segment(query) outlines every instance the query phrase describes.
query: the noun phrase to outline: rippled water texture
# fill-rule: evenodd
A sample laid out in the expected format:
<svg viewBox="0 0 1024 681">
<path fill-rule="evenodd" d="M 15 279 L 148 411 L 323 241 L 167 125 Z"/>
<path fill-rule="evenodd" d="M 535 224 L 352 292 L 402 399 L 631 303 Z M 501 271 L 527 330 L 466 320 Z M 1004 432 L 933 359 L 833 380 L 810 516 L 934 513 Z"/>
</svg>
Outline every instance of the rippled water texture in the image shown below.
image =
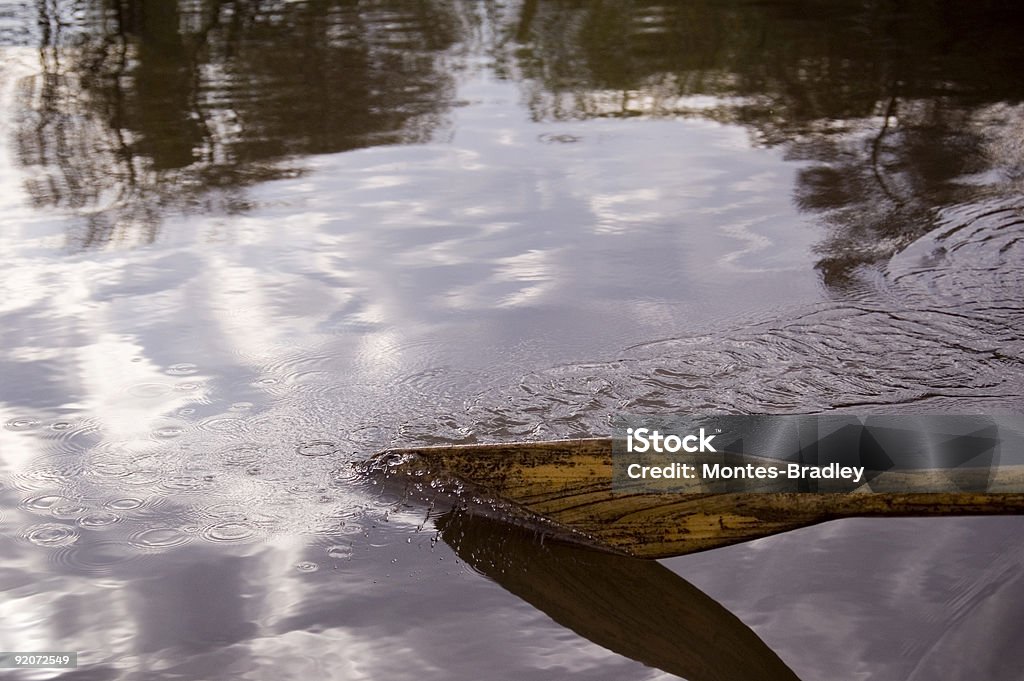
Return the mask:
<svg viewBox="0 0 1024 681">
<path fill-rule="evenodd" d="M 358 475 L 352 465 L 387 447 L 607 434 L 612 415 L 715 411 L 739 413 L 878 412 L 1019 413 L 1024 402 L 1024 88 L 1020 14 L 1011 2 L 602 3 L 75 1 L 13 0 L 0 13 L 0 650 L 78 650 L 80 670 L 20 672 L 24 678 L 139 679 L 720 679 L 760 668 L 780 679 L 1020 679 L 1024 663 L 1024 525 L 1019 518 L 844 520 L 740 546 L 635 567 L 457 517 Z"/>
</svg>

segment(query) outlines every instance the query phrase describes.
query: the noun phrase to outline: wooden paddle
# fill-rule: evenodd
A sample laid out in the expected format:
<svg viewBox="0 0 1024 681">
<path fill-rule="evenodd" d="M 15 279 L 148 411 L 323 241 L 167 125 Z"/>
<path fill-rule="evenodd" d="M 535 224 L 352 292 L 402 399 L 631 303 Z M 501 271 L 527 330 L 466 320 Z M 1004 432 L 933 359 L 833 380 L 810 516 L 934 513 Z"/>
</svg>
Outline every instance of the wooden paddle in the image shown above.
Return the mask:
<svg viewBox="0 0 1024 681">
<path fill-rule="evenodd" d="M 722 547 L 831 520 L 850 517 L 1000 515 L 1024 513 L 1024 493 L 998 490 L 1024 490 L 1024 466 L 1004 466 L 988 484 L 989 492 L 914 492 L 918 489 L 934 490 L 937 478 L 948 479 L 950 471 L 905 471 L 897 474 L 901 493 L 752 493 L 690 494 L 668 493 L 615 493 L 612 488 L 612 442 L 610 438 L 559 441 L 419 448 L 387 451 L 375 457 L 370 467 L 423 483 L 426 489 L 458 487 L 466 498 L 493 503 L 497 513 L 511 520 L 535 521 L 563 538 L 596 548 L 644 558 L 662 558 Z M 991 471 L 973 472 L 968 469 L 956 475 L 989 475 Z"/>
</svg>

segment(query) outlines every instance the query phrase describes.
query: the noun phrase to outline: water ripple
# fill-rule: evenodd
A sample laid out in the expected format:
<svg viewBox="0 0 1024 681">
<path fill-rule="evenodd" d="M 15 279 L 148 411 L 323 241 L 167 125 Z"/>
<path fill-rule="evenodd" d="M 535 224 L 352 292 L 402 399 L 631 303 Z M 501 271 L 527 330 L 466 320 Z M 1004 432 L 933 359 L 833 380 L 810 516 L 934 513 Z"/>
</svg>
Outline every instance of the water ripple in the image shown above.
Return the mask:
<svg viewBox="0 0 1024 681">
<path fill-rule="evenodd" d="M 15 472 L 10 477 L 12 486 L 23 491 L 48 491 L 56 488 L 71 489 L 75 488 L 75 483 L 85 471 L 85 467 L 81 459 L 64 457 L 40 456 Z"/>
<path fill-rule="evenodd" d="M 59 420 L 51 423 L 46 434 L 48 441 L 54 444 L 54 448 L 60 453 L 74 454 L 85 451 L 99 443 L 102 438 L 102 425 L 98 418 L 82 418 L 73 421 L 65 420 Z"/>
<path fill-rule="evenodd" d="M 110 509 L 118 511 L 130 511 L 138 509 L 142 507 L 144 503 L 142 499 L 131 497 L 123 497 L 121 498 L 113 499 L 106 502 L 105 506 Z"/>
<path fill-rule="evenodd" d="M 130 544 L 119 540 L 107 540 L 84 542 L 60 547 L 53 555 L 53 563 L 74 573 L 94 577 L 108 577 L 119 573 L 128 565 L 141 559 L 143 554 Z"/>
<path fill-rule="evenodd" d="M 56 523 L 44 523 L 31 526 L 22 531 L 22 537 L 34 544 L 45 547 L 59 547 L 68 546 L 76 542 L 79 538 L 79 534 L 73 526 Z"/>
<path fill-rule="evenodd" d="M 170 366 L 166 368 L 165 373 L 169 375 L 180 376 L 191 375 L 196 373 L 200 370 L 197 365 L 190 363 L 178 363 Z"/>
<path fill-rule="evenodd" d="M 97 511 L 88 513 L 79 517 L 77 522 L 80 527 L 88 529 L 99 529 L 108 527 L 117 523 L 121 522 L 122 518 L 119 514 L 108 511 Z"/>
<path fill-rule="evenodd" d="M 41 422 L 38 420 L 30 418 L 15 418 L 7 421 L 3 426 L 8 430 L 17 432 L 35 430 L 41 426 Z"/>
<path fill-rule="evenodd" d="M 128 543 L 133 547 L 144 550 L 163 550 L 183 545 L 192 541 L 193 537 L 179 528 L 169 527 L 154 527 L 135 531 L 128 536 Z"/>
<path fill-rule="evenodd" d="M 505 405 L 496 400 L 479 408 L 478 430 L 494 437 L 561 437 L 607 432 L 610 418 L 619 413 L 661 413 L 675 411 L 725 411 L 739 413 L 806 413 L 841 408 L 866 408 L 928 403 L 1018 399 L 1024 394 L 1024 344 L 1018 340 L 1024 317 L 1019 301 L 1024 275 L 1024 207 L 992 205 L 986 210 L 950 210 L 940 226 L 892 257 L 882 278 L 875 280 L 873 294 L 862 292 L 858 300 L 835 300 L 705 334 L 672 338 L 633 347 L 609 362 L 569 364 L 525 375 Z"/>
<path fill-rule="evenodd" d="M 252 540 L 260 535 L 259 527 L 255 524 L 244 520 L 222 522 L 202 528 L 201 537 L 206 540 L 214 543 L 235 542 L 243 542 Z"/>
<path fill-rule="evenodd" d="M 25 498 L 19 505 L 22 509 L 38 513 L 47 513 L 55 506 L 68 500 L 58 494 L 42 494 Z"/>
</svg>

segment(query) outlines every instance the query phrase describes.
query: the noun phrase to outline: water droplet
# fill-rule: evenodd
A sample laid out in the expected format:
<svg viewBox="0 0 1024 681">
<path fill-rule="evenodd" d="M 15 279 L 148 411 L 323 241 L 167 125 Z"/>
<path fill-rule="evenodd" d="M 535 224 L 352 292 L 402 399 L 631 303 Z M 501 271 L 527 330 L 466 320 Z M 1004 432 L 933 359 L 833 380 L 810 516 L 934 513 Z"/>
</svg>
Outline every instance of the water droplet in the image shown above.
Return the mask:
<svg viewBox="0 0 1024 681">
<path fill-rule="evenodd" d="M 359 525 L 354 523 L 352 524 L 342 524 L 339 528 L 340 533 L 348 535 L 357 534 L 362 533 L 362 527 Z"/>
<path fill-rule="evenodd" d="M 319 569 L 319 565 L 317 563 L 309 561 L 305 561 L 297 564 L 296 568 L 298 571 L 307 573 L 316 571 Z"/>
<path fill-rule="evenodd" d="M 61 431 L 66 430 L 72 427 L 73 423 L 63 421 L 54 422 L 51 426 L 52 430 Z"/>
<path fill-rule="evenodd" d="M 191 363 L 178 363 L 168 367 L 165 372 L 170 375 L 190 375 L 198 372 L 198 366 Z"/>
<path fill-rule="evenodd" d="M 68 525 L 55 523 L 45 523 L 26 528 L 22 536 L 36 545 L 50 547 L 67 546 L 77 541 L 79 536 L 74 527 Z"/>
<path fill-rule="evenodd" d="M 335 545 L 327 548 L 326 552 L 328 556 L 334 559 L 349 559 L 352 555 L 352 547 L 347 545 Z"/>
</svg>

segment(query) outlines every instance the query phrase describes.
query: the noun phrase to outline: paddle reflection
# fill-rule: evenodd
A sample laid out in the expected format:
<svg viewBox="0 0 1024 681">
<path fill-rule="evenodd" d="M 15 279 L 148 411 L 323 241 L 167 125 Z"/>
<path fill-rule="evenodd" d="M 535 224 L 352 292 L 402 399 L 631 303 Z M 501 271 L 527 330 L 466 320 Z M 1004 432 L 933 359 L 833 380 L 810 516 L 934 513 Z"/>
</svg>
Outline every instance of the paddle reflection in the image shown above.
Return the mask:
<svg viewBox="0 0 1024 681">
<path fill-rule="evenodd" d="M 744 679 L 791 680 L 798 678 L 748 626 L 723 606 L 657 562 L 636 559 L 546 540 L 532 530 L 462 511 L 450 511 L 435 521 L 444 541 L 469 565 L 576 633 L 609 650 L 692 681 L 735 681 Z"/>
</svg>

